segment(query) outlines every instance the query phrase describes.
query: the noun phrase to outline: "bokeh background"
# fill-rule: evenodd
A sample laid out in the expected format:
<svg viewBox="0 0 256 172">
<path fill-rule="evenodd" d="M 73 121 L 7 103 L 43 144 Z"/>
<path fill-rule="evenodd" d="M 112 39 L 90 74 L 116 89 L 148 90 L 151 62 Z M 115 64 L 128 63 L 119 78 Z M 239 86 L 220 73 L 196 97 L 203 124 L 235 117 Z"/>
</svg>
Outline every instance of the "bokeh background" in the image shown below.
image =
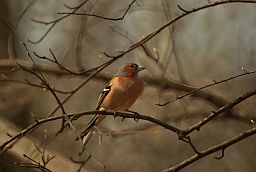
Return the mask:
<svg viewBox="0 0 256 172">
<path fill-rule="evenodd" d="M 210 8 L 188 15 L 169 27 L 145 44 L 148 55 L 141 47 L 134 50 L 112 64 L 101 72 L 100 77 L 96 77 L 78 91 L 64 106 L 68 113 L 93 110 L 97 102 L 97 98 L 108 81 L 122 63 L 133 62 L 143 65 L 148 69 L 141 73 L 141 77 L 146 80 L 146 88 L 143 94 L 137 101 L 131 110 L 157 118 L 183 129 L 198 121 L 215 109 L 219 108 L 223 102 L 229 102 L 246 92 L 255 88 L 256 81 L 255 75 L 249 75 L 205 89 L 205 92 L 223 101 L 218 105 L 211 101 L 211 97 L 190 96 L 165 106 L 159 107 L 154 104 L 165 102 L 185 93 L 178 88 L 166 86 L 165 80 L 179 82 L 193 86 L 198 87 L 242 73 L 242 68 L 248 71 L 255 70 L 256 60 L 255 56 L 256 52 L 256 4 L 233 3 Z M 52 57 L 47 49 L 51 48 L 60 62 L 65 66 L 74 71 L 85 71 L 110 60 L 101 53 L 104 52 L 114 55 L 127 48 L 183 12 L 176 7 L 180 5 L 187 10 L 210 3 L 205 0 L 197 0 L 191 1 L 181 0 L 137 0 L 130 9 L 123 20 L 115 21 L 105 20 L 93 17 L 72 15 L 56 23 L 52 30 L 40 41 L 36 43 L 45 33 L 50 26 L 34 22 L 30 19 L 46 21 L 51 21 L 62 16 L 56 12 L 70 12 L 64 5 L 75 6 L 84 1 L 56 0 L 19 0 L 0 0 L 0 69 L 1 73 L 0 86 L 0 129 L 1 135 L 0 142 L 5 141 L 8 137 L 6 133 L 14 134 L 32 123 L 36 119 L 47 117 L 57 105 L 56 101 L 50 92 L 24 84 L 17 83 L 9 80 L 26 81 L 41 84 L 33 75 L 20 70 L 11 73 L 12 66 L 5 65 L 7 61 L 18 60 L 30 62 L 23 47 L 20 42 L 25 42 L 31 52 L 34 51 L 43 56 Z M 182 161 L 194 154 L 190 146 L 178 140 L 175 134 L 158 126 L 142 121 L 136 122 L 131 119 L 126 119 L 122 122 L 119 118 L 108 117 L 99 128 L 102 136 L 102 144 L 99 146 L 99 140 L 96 135 L 88 145 L 88 149 L 95 159 L 90 159 L 81 171 L 161 171 Z M 70 157 L 79 160 L 85 160 L 88 155 L 78 156 L 82 144 L 75 141 L 76 135 L 73 130 L 67 129 L 57 137 L 53 136 L 60 129 L 60 122 L 51 122 L 41 126 L 21 140 L 0 159 L 0 171 L 37 171 L 33 169 L 15 167 L 7 162 L 28 162 L 22 155 L 25 154 L 40 160 L 40 155 L 33 145 L 40 145 L 46 135 L 46 147 L 48 154 L 57 156 L 49 163 L 49 169 L 56 171 L 76 171 L 80 166 L 71 161 Z M 242 118 L 233 118 L 228 112 L 215 119 L 200 130 L 191 134 L 192 139 L 196 147 L 201 150 L 225 141 L 251 127 L 247 119 L 255 117 L 255 97 L 251 97 L 232 110 Z M 256 138 L 253 136 L 225 150 L 224 158 L 216 161 L 213 156 L 219 156 L 220 152 L 209 156 L 196 162 L 181 171 L 187 172 L 209 170 L 213 172 L 231 171 L 236 172 L 254 172 L 256 168 L 255 161 L 256 150 L 255 146 Z M 121 16 L 132 1 L 124 0 L 120 1 L 114 0 L 103 1 L 95 0 L 86 2 L 79 12 L 115 18 Z M 81 76 L 71 77 L 45 73 L 47 79 L 55 88 L 68 91 L 73 89 L 87 77 Z M 78 132 L 90 117 L 83 117 L 74 123 Z M 54 66 L 51 62 L 34 58 L 39 65 Z M 65 98 L 64 94 L 58 94 L 61 98 Z M 105 169 L 98 163 L 104 164 Z"/>
</svg>

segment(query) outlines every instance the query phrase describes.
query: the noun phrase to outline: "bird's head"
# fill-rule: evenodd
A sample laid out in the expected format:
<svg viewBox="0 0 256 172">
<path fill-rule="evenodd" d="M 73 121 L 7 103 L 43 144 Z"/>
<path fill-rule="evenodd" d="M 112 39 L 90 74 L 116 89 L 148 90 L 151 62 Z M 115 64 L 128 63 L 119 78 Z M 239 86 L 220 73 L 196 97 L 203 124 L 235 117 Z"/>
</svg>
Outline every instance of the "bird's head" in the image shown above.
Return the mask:
<svg viewBox="0 0 256 172">
<path fill-rule="evenodd" d="M 137 76 L 138 72 L 139 72 L 145 69 L 145 67 L 137 65 L 138 64 L 132 63 L 127 63 L 129 64 L 122 65 L 119 70 L 117 74 L 115 75 L 118 76 L 129 76 L 127 77 Z"/>
</svg>

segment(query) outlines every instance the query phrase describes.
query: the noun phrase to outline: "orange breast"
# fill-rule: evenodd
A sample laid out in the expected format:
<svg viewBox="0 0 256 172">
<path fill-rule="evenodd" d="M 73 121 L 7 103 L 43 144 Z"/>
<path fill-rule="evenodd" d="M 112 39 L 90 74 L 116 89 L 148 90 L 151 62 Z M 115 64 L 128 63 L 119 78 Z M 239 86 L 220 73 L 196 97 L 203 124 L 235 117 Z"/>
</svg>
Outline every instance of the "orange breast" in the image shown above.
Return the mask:
<svg viewBox="0 0 256 172">
<path fill-rule="evenodd" d="M 138 79 L 139 78 L 120 77 L 116 77 L 111 81 L 112 83 L 111 90 L 105 98 L 102 103 L 101 107 L 106 108 L 104 109 L 110 110 L 125 111 L 129 109 L 134 103 L 137 99 L 142 93 L 144 89 L 143 82 Z"/>
</svg>

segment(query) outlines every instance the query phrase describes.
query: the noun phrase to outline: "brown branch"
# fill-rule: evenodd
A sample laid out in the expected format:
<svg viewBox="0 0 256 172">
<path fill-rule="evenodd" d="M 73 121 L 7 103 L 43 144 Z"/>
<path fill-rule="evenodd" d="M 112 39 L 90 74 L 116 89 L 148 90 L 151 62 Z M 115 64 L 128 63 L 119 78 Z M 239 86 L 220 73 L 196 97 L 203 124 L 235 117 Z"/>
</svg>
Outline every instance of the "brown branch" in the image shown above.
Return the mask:
<svg viewBox="0 0 256 172">
<path fill-rule="evenodd" d="M 50 170 L 49 169 L 44 167 L 41 165 L 29 163 L 25 163 L 13 162 L 15 163 L 10 162 L 9 164 L 22 168 L 32 168 L 41 170 L 43 172 L 54 172 Z"/>
<path fill-rule="evenodd" d="M 202 120 L 184 131 L 172 126 L 157 119 L 149 116 L 141 115 L 137 115 L 133 113 L 119 112 L 94 111 L 91 111 L 76 113 L 67 114 L 68 119 L 72 120 L 76 120 L 82 116 L 87 115 L 99 114 L 104 115 L 111 115 L 115 117 L 130 118 L 142 119 L 143 120 L 149 121 L 165 128 L 176 133 L 180 139 L 185 137 L 193 131 L 197 129 L 198 129 L 221 113 L 236 105 L 250 97 L 256 94 L 256 90 L 252 90 L 234 100 L 233 102 L 226 105 L 219 109 Z M 39 125 L 47 122 L 52 121 L 58 120 L 63 118 L 63 116 L 57 116 L 53 117 L 49 117 L 44 119 L 38 120 L 33 124 L 29 126 L 14 136 L 9 139 L 0 146 L 0 150 L 2 150 L 11 143 L 17 139 L 21 138 L 21 137 L 37 128 Z"/>
<path fill-rule="evenodd" d="M 180 99 L 189 95 L 193 95 L 194 97 L 198 97 L 205 100 L 209 102 L 217 107 L 221 107 L 230 102 L 212 93 L 203 91 L 203 89 L 207 88 L 211 86 L 219 84 L 248 75 L 256 73 L 255 69 L 252 71 L 245 71 L 242 73 L 220 81 L 200 87 L 196 87 L 180 83 L 175 81 L 164 79 L 146 77 L 145 75 L 142 79 L 149 85 L 156 87 L 160 87 L 164 90 L 171 89 L 175 89 L 180 91 L 189 92 L 172 100 L 173 101 Z M 14 68 L 16 72 L 20 67 L 16 64 L 20 64 L 26 68 L 32 71 L 36 70 L 32 63 L 28 61 L 22 60 L 0 60 L 0 69 L 7 71 L 12 71 Z M 60 76 L 71 76 L 71 74 L 65 71 L 59 69 L 54 65 L 50 65 L 38 64 L 39 69 L 40 68 L 41 72 L 53 75 Z M 93 77 L 87 79 L 92 79 L 100 80 L 106 82 L 111 78 L 103 74 L 99 74 L 98 75 L 97 67 L 80 74 L 79 77 L 90 77 L 89 72 L 92 71 L 96 72 L 96 74 L 92 73 Z M 251 119 L 240 115 L 234 112 L 230 112 L 232 117 L 236 119 L 245 121 L 249 123 Z M 5 76 L 0 79 L 0 82 L 6 82 L 4 81 L 11 82 Z M 59 91 L 67 94 L 72 94 L 75 90 L 75 89 L 68 91 Z M 42 87 L 32 84 L 28 86 L 33 86 L 41 88 Z M 54 91 L 59 89 L 52 88 Z M 106 64 L 102 65 L 98 67 L 99 68 Z M 160 86 L 159 83 L 163 83 Z"/>
<path fill-rule="evenodd" d="M 84 47 L 83 43 L 86 38 L 87 40 L 87 37 L 84 37 L 86 30 L 86 26 L 88 19 L 88 17 L 83 17 L 81 21 L 80 28 L 79 26 L 79 31 L 77 35 L 76 41 L 75 56 L 75 60 L 77 68 L 80 71 L 84 71 L 84 68 L 82 64 L 82 55 L 83 55 L 82 51 L 82 47 Z M 93 8 L 93 5 L 89 10 L 90 12 Z"/>
<path fill-rule="evenodd" d="M 28 57 L 29 57 L 33 64 L 36 69 L 37 73 L 34 71 L 29 70 L 18 64 L 23 70 L 28 72 L 36 76 L 42 83 L 50 92 L 53 96 L 57 102 L 58 105 L 61 109 L 63 116 L 62 124 L 61 128 L 59 132 L 64 131 L 65 121 L 67 121 L 70 127 L 75 131 L 75 128 L 72 123 L 68 118 L 66 114 L 66 112 L 63 105 L 60 100 L 58 96 L 50 86 L 50 85 L 44 76 L 40 69 L 35 62 L 30 53 L 28 49 L 26 44 L 22 42 L 22 44 L 24 47 L 26 51 Z M 54 58 L 55 60 L 55 55 Z"/>
<path fill-rule="evenodd" d="M 54 27 L 57 23 L 70 16 L 72 14 L 67 14 L 63 16 L 54 20 L 50 21 L 43 21 L 35 19 L 31 19 L 33 22 L 46 25 L 51 25 L 47 30 L 37 41 L 33 41 L 29 39 L 27 40 L 31 43 L 36 44 L 41 42 L 48 34 Z M 72 12 L 75 12 L 81 8 L 84 4 L 88 2 L 88 0 L 84 0 L 83 2 L 75 7 Z"/>
<path fill-rule="evenodd" d="M 35 68 L 31 61 L 25 60 L 16 60 L 2 59 L 4 60 L 0 60 L 0 70 L 3 71 L 9 71 L 15 68 L 19 68 L 20 67 L 16 64 L 19 64 L 23 66 L 28 69 L 33 70 L 35 70 Z M 68 73 L 65 71 L 61 70 L 54 65 L 48 64 L 38 64 L 39 68 L 40 68 L 41 72 L 47 73 L 52 75 L 61 76 L 70 76 L 70 73 Z"/>
<path fill-rule="evenodd" d="M 46 166 L 51 160 L 55 158 L 55 155 L 51 157 L 47 156 L 47 158 L 45 158 L 44 154 L 42 157 L 42 161 L 43 165 L 38 161 L 37 161 L 30 157 L 25 154 L 23 154 L 23 158 L 24 157 L 30 161 L 29 163 L 19 163 L 21 162 L 8 163 L 22 168 L 33 168 L 41 170 L 43 172 L 52 172 L 52 170 L 48 169 Z"/>
<path fill-rule="evenodd" d="M 96 66 L 96 70 L 88 76 L 88 78 L 80 83 L 77 87 L 73 89 L 71 93 L 66 96 L 61 102 L 61 105 L 63 105 L 77 92 L 92 79 L 96 75 L 100 72 L 105 68 L 115 61 L 115 59 L 111 59 L 111 60 L 97 67 Z M 51 116 L 55 114 L 60 107 L 61 109 L 61 107 L 59 104 L 51 113 L 49 116 Z"/>
<path fill-rule="evenodd" d="M 3 81 L 1 82 L 6 82 L 15 83 L 22 84 L 34 87 L 40 88 L 46 90 L 48 90 L 46 86 L 39 84 L 33 83 L 30 81 L 26 79 L 24 81 L 20 80 L 9 79 L 3 78 L 3 80 L 0 76 L 0 82 Z M 51 89 L 55 92 L 57 93 L 64 94 L 68 94 L 71 92 L 69 91 L 64 91 L 56 89 L 52 87 Z"/>
<path fill-rule="evenodd" d="M 186 92 L 196 97 L 198 97 L 207 101 L 213 104 L 218 107 L 221 107 L 228 103 L 228 101 L 218 96 L 211 93 L 202 91 L 205 88 L 199 87 L 195 87 L 188 85 L 183 84 L 179 82 L 174 81 L 165 79 L 152 78 L 148 77 L 143 77 L 142 79 L 150 85 L 155 87 L 159 87 L 159 83 L 162 83 L 160 87 L 163 89 L 174 89 Z M 12 71 L 13 69 L 18 70 L 19 66 L 16 64 L 18 63 L 30 70 L 35 71 L 35 68 L 31 62 L 23 60 L 0 60 L 0 69 L 4 70 L 5 71 Z M 50 65 L 38 64 L 39 67 L 42 72 L 53 75 L 60 76 L 70 76 L 70 74 L 65 71 L 60 70 L 54 65 Z M 256 71 L 247 71 L 243 73 L 223 80 L 221 81 L 227 80 L 227 81 L 231 80 L 255 73 Z M 111 78 L 103 74 L 97 74 L 97 76 L 94 76 L 93 79 L 100 80 L 105 82 L 109 80 Z M 240 115 L 233 112 L 231 114 L 232 118 L 233 117 L 240 120 L 244 120 L 248 123 L 248 119 Z M 9 79 L 6 79 L 5 75 L 0 81 L 5 82 L 13 82 Z M 83 72 L 85 73 L 79 75 L 79 77 L 85 77 L 89 76 L 89 72 Z M 62 91 L 58 91 L 65 93 L 66 94 L 70 94 L 75 90 L 67 91 Z M 37 86 L 33 84 L 28 84 L 29 86 L 33 86 L 41 88 L 41 86 Z M 213 83 L 215 84 L 213 85 L 223 83 L 220 81 L 216 82 L 218 83 Z M 96 68 L 92 69 L 90 70 L 92 71 L 96 69 Z M 57 91 L 58 89 L 56 89 L 52 88 L 52 89 Z M 179 97 L 175 99 L 181 99 L 181 97 Z M 206 88 L 208 87 L 206 86 L 202 86 Z M 17 81 L 12 81 L 15 83 Z M 27 82 L 26 80 L 25 83 Z"/>
<path fill-rule="evenodd" d="M 56 14 L 65 14 L 74 15 L 78 15 L 78 16 L 80 15 L 94 17 L 101 19 L 113 21 L 116 21 L 123 20 L 126 15 L 131 7 L 135 2 L 137 0 L 133 0 L 128 6 L 128 7 L 122 15 L 123 16 L 115 18 L 107 17 L 95 14 L 84 13 L 70 12 L 59 12 Z"/>
<path fill-rule="evenodd" d="M 94 115 L 96 114 L 105 115 L 117 117 L 128 118 L 134 118 L 143 120 L 151 122 L 163 127 L 179 135 L 183 133 L 183 131 L 171 125 L 161 121 L 155 118 L 149 116 L 143 115 L 135 115 L 134 113 L 122 112 L 117 112 L 97 111 L 82 111 L 84 112 L 73 113 L 67 114 L 67 116 L 72 122 L 72 120 L 76 120 L 83 116 L 88 115 Z M 17 139 L 24 137 L 24 136 L 32 131 L 42 124 L 53 121 L 59 120 L 63 118 L 62 114 L 61 116 L 57 116 L 45 118 L 40 120 L 36 120 L 35 123 L 32 124 L 21 131 L 15 135 L 14 135 L 6 141 L 1 144 L 0 149 L 1 150 L 2 150 L 7 146 Z"/>
<path fill-rule="evenodd" d="M 256 133 L 256 128 L 252 129 L 240 134 L 237 136 L 227 141 L 222 143 L 223 144 L 216 145 L 204 151 L 200 151 L 200 152 L 177 165 L 167 169 L 167 170 L 164 171 L 177 171 L 187 166 L 195 161 L 215 152 L 225 149 L 230 146 Z M 63 116 L 56 116 L 54 117 L 49 117 L 44 119 L 38 120 L 33 124 L 29 126 L 6 141 L 0 146 L 0 150 L 7 151 L 3 149 L 14 141 L 23 137 L 27 134 L 35 129 L 40 125 L 47 122 L 58 120 L 63 118 Z M 76 120 L 81 117 L 85 115 L 101 114 L 102 115 L 111 115 L 116 117 L 129 118 L 134 118 L 134 114 L 129 113 L 125 112 L 116 112 L 96 111 L 88 111 L 86 112 L 73 113 L 67 115 L 72 120 Z M 176 134 L 184 132 L 168 124 L 162 122 L 156 119 L 149 116 L 139 115 L 136 118 L 152 122 L 165 128 L 175 132 Z"/>
<path fill-rule="evenodd" d="M 224 147 L 221 151 L 221 155 L 218 157 L 213 157 L 218 160 L 219 160 L 223 158 L 224 156 L 225 149 Z"/>
<path fill-rule="evenodd" d="M 27 12 L 31 7 L 32 6 L 36 3 L 37 0 L 34 0 L 30 1 L 18 17 L 14 26 L 11 30 L 8 35 L 8 40 L 7 45 L 9 58 L 11 59 L 15 59 L 17 58 L 16 56 L 15 49 L 15 45 L 14 45 L 16 37 L 15 38 L 15 33 L 21 21 L 21 20 Z"/>
<path fill-rule="evenodd" d="M 243 1 L 231 0 L 233 1 L 223 1 L 217 2 L 213 4 L 208 4 L 204 6 L 195 8 L 186 13 L 184 13 L 180 15 L 168 22 L 167 23 L 145 37 L 136 43 L 125 49 L 121 51 L 120 52 L 119 54 L 115 55 L 111 55 L 106 52 L 103 52 L 103 54 L 107 57 L 112 58 L 109 62 L 109 64 L 113 63 L 116 60 L 122 57 L 126 54 L 132 51 L 141 46 L 142 46 L 147 42 L 157 35 L 166 28 L 172 24 L 178 21 L 188 15 L 202 10 L 220 5 L 228 3 L 256 3 L 256 1 L 255 0 L 251 0 Z"/>
<path fill-rule="evenodd" d="M 180 139 L 183 141 L 188 144 L 189 144 L 196 154 L 200 155 L 202 153 L 198 151 L 192 142 L 191 138 L 189 137 L 191 136 L 187 136 L 185 137 Z"/>
<path fill-rule="evenodd" d="M 117 35 L 123 38 L 130 44 L 132 44 L 136 38 L 136 37 L 127 31 L 117 25 L 116 26 L 110 27 L 112 32 Z M 147 56 L 155 62 L 159 61 L 157 60 L 160 60 L 155 57 L 154 56 L 147 46 L 146 44 L 143 44 L 141 47 L 143 51 L 144 51 Z"/>
<path fill-rule="evenodd" d="M 184 134 L 187 135 L 194 131 L 195 130 L 200 130 L 200 128 L 213 119 L 219 115 L 223 112 L 226 111 L 242 102 L 248 98 L 254 96 L 256 93 L 256 89 L 254 89 L 247 92 L 239 97 L 235 99 L 230 103 L 229 103 L 215 111 L 214 111 L 209 115 L 197 123 L 193 125 L 187 129 L 185 130 Z"/>
<path fill-rule="evenodd" d="M 80 165 L 76 172 L 80 172 L 85 164 L 90 160 L 91 156 L 90 154 L 85 160 L 79 160 L 81 161 L 76 160 L 72 157 L 70 157 L 70 159 L 73 163 L 80 164 Z"/>
<path fill-rule="evenodd" d="M 256 127 L 253 128 L 248 130 L 242 133 L 241 133 L 234 137 L 220 144 L 215 145 L 211 147 L 206 150 L 200 152 L 200 154 L 196 154 L 186 159 L 180 163 L 167 169 L 162 171 L 163 172 L 175 172 L 180 170 L 188 166 L 194 162 L 210 154 L 214 153 L 218 151 L 223 150 L 253 135 L 256 133 Z"/>
<path fill-rule="evenodd" d="M 45 88 L 46 86 L 47 88 L 52 94 L 56 100 L 59 105 L 61 106 L 62 112 L 63 114 L 67 114 L 66 113 L 63 106 L 60 101 L 60 100 L 54 91 L 50 86 L 40 69 L 35 62 L 32 57 L 25 43 L 22 43 L 22 44 L 24 47 L 28 56 L 32 62 L 37 72 L 33 71 L 30 70 L 26 68 L 19 64 L 18 64 L 23 70 L 28 72 L 34 75 L 41 81 L 44 86 L 45 84 Z"/>
<path fill-rule="evenodd" d="M 214 80 L 214 82 L 210 84 L 208 84 L 204 86 L 197 88 L 196 88 L 189 92 L 181 96 L 176 97 L 176 98 L 166 102 L 162 104 L 161 103 L 155 104 L 159 106 L 164 106 L 180 99 L 184 99 L 183 98 L 193 94 L 197 92 L 206 88 L 220 84 L 234 79 L 237 78 L 238 78 L 245 75 L 252 74 L 256 73 L 256 70 L 252 71 L 249 72 L 247 71 L 237 75 L 233 76 L 230 77 L 219 81 Z"/>
<path fill-rule="evenodd" d="M 115 58 L 117 59 L 132 51 L 137 48 L 141 46 L 150 40 L 157 35 L 166 28 L 172 24 L 178 21 L 188 15 L 206 9 L 224 4 L 233 3 L 256 3 L 256 0 L 244 0 L 246 1 L 238 0 L 231 0 L 227 1 L 222 1 L 216 2 L 212 4 L 208 4 L 200 7 L 194 8 L 193 9 L 181 14 L 168 22 L 159 28 L 152 32 L 136 43 L 125 49 L 120 53 L 116 55 L 109 55 L 109 54 L 105 52 L 104 54 L 108 57 Z"/>
<path fill-rule="evenodd" d="M 61 64 L 60 64 L 55 55 L 51 49 L 52 48 L 49 48 L 49 52 L 50 52 L 53 58 L 54 59 L 51 59 L 45 56 L 41 56 L 39 55 L 34 51 L 33 50 L 34 55 L 40 59 L 46 60 L 51 62 L 55 64 L 59 67 L 60 71 L 61 70 L 67 71 L 66 72 L 71 74 L 74 75 L 78 75 L 78 73 L 76 73 L 66 67 Z"/>
</svg>

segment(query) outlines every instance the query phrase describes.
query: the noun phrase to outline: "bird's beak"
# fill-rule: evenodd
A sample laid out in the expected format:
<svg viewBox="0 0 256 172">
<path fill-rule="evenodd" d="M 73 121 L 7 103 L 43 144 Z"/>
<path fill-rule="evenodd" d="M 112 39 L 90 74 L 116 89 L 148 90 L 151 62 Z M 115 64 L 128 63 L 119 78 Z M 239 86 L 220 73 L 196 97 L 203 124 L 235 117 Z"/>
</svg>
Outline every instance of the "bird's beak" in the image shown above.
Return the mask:
<svg viewBox="0 0 256 172">
<path fill-rule="evenodd" d="M 136 70 L 138 71 L 138 72 L 143 70 L 146 69 L 146 68 L 142 66 L 138 66 Z"/>
</svg>

